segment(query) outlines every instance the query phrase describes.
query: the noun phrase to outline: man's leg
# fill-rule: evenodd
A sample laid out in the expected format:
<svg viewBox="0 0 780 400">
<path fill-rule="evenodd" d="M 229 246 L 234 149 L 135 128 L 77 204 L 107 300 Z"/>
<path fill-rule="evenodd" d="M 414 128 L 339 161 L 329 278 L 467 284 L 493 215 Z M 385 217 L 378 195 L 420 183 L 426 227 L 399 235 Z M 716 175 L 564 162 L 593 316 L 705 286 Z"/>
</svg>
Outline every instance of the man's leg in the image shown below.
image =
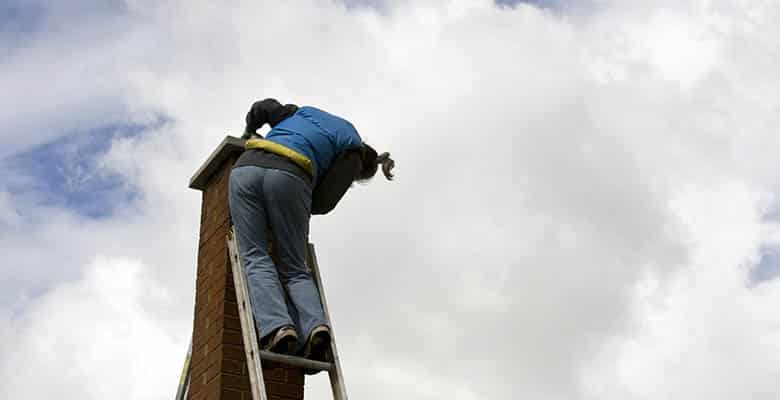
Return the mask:
<svg viewBox="0 0 780 400">
<path fill-rule="evenodd" d="M 244 166 L 232 170 L 229 183 L 229 204 L 241 258 L 244 264 L 249 292 L 258 332 L 261 338 L 273 332 L 276 328 L 294 324 L 288 313 L 285 296 L 276 268 L 267 250 L 266 226 L 268 222 L 263 195 L 263 181 L 268 171 L 262 168 L 251 166 Z"/>
<path fill-rule="evenodd" d="M 311 331 L 319 325 L 326 325 L 323 310 L 315 283 L 305 262 L 305 257 L 308 240 L 311 198 L 311 187 L 300 178 L 289 172 L 269 169 L 264 182 L 264 194 L 268 206 L 267 213 L 270 221 L 279 262 L 278 269 L 280 278 L 298 314 L 297 323 L 302 341 L 305 341 Z"/>
</svg>

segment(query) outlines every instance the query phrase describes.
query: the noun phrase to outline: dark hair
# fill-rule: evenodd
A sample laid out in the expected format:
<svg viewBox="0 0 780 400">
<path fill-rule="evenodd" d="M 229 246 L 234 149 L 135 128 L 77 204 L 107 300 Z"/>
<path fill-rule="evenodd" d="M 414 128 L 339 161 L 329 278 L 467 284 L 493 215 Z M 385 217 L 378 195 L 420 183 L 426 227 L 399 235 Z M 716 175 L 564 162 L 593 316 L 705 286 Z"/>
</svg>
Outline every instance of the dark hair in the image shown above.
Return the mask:
<svg viewBox="0 0 780 400">
<path fill-rule="evenodd" d="M 387 180 L 392 180 L 394 176 L 392 170 L 395 166 L 395 161 L 391 158 L 389 153 L 385 152 L 381 154 L 377 154 L 376 150 L 367 144 L 363 144 L 361 150 L 362 162 L 361 169 L 356 179 L 359 181 L 371 179 L 376 173 L 380 164 L 382 165 L 382 171 Z"/>
<path fill-rule="evenodd" d="M 298 107 L 293 104 L 289 104 L 283 105 L 275 99 L 271 98 L 267 98 L 260 101 L 256 101 L 251 107 L 246 116 L 246 126 L 242 138 L 249 139 L 252 135 L 256 135 L 257 130 L 267 123 L 273 128 L 278 123 L 292 115 L 297 111 Z"/>
</svg>

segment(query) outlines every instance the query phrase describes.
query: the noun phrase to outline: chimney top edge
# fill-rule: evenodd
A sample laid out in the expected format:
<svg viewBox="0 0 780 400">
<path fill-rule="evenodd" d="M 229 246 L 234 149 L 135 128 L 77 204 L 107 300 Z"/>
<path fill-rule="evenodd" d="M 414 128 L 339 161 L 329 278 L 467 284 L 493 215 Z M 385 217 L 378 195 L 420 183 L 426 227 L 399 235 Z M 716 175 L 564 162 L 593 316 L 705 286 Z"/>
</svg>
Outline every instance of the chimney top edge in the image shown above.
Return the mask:
<svg viewBox="0 0 780 400">
<path fill-rule="evenodd" d="M 189 182 L 189 188 L 204 191 L 208 182 L 211 177 L 225 160 L 232 154 L 236 153 L 240 153 L 244 151 L 244 144 L 245 140 L 231 136 L 226 136 L 225 138 L 212 153 L 203 165 L 198 169 Z"/>
</svg>

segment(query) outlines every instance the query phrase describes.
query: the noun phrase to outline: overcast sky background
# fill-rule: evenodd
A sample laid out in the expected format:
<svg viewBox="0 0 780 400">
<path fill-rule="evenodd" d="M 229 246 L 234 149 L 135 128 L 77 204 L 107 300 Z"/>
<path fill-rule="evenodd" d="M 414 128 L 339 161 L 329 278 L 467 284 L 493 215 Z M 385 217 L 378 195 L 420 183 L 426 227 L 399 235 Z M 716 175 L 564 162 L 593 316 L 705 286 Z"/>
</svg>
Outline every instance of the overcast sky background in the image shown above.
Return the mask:
<svg viewBox="0 0 780 400">
<path fill-rule="evenodd" d="M 127 0 L 5 0 L 0 5 L 0 372 L 3 399 L 172 399 L 192 329 L 200 193 L 186 188 L 190 177 L 227 133 L 239 134 L 250 102 L 270 95 L 284 102 L 315 105 L 350 119 L 368 142 L 396 157 L 399 179 L 355 186 L 332 215 L 313 218 L 311 238 L 317 247 L 350 396 L 356 399 L 715 400 L 780 398 L 780 164 L 780 2 L 737 0 L 574 1 L 402 0 L 175 1 Z M 307 380 L 307 399 L 330 399 L 325 375 Z"/>
</svg>

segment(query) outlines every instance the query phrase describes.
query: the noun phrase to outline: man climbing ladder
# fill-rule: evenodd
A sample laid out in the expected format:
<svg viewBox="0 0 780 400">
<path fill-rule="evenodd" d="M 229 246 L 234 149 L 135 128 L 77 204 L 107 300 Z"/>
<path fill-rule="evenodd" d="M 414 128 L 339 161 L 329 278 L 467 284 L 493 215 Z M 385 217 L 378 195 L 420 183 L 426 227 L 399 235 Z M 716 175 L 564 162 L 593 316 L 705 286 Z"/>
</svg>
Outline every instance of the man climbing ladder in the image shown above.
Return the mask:
<svg viewBox="0 0 780 400">
<path fill-rule="evenodd" d="M 291 104 L 283 105 L 272 98 L 254 103 L 247 114 L 245 131 L 246 149 L 232 169 L 229 181 L 229 206 L 241 259 L 245 268 L 248 287 L 261 349 L 277 353 L 302 356 L 317 361 L 329 361 L 331 336 L 317 290 L 305 260 L 311 214 L 324 214 L 332 210 L 355 180 L 367 180 L 375 175 L 380 164 L 386 178 L 391 181 L 394 162 L 387 152 L 379 155 L 372 147 L 364 143 L 352 124 L 344 119 L 313 107 L 298 107 Z M 264 139 L 255 132 L 266 123 L 272 127 Z M 268 251 L 268 244 L 272 238 L 278 263 L 274 263 Z"/>
</svg>

